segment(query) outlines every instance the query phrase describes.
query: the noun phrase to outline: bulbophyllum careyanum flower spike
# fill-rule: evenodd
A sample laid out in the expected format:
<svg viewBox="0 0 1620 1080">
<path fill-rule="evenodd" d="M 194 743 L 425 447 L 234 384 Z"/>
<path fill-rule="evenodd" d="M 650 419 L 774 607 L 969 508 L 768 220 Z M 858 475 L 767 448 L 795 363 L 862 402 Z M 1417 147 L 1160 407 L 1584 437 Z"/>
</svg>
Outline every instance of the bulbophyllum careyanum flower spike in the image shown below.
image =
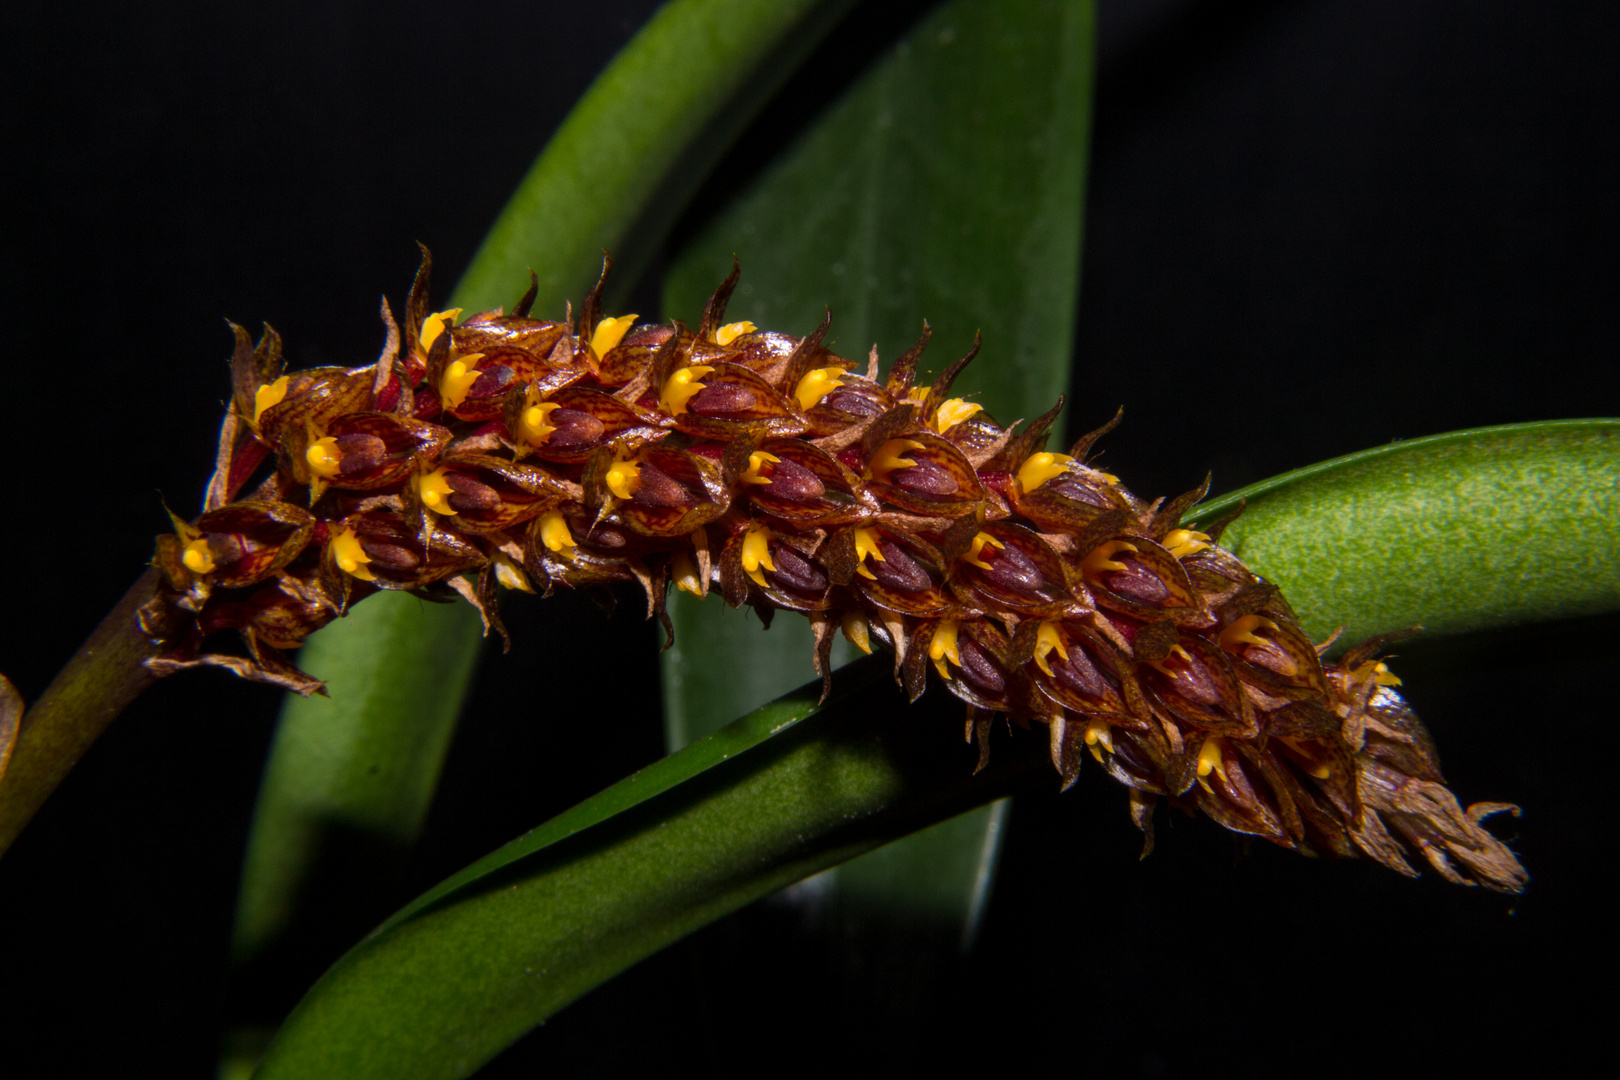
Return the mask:
<svg viewBox="0 0 1620 1080">
<path fill-rule="evenodd" d="M 157 539 L 163 594 L 141 612 L 141 625 L 165 650 L 150 666 L 160 674 L 206 664 L 307 694 L 322 689 L 285 657 L 309 634 L 379 588 L 464 596 L 502 636 L 496 590 L 598 589 L 635 580 L 668 632 L 667 589 L 720 594 L 730 606 L 804 612 L 815 631 L 814 667 L 830 685 L 829 650 L 838 632 L 863 651 L 892 650 L 896 677 L 915 699 L 933 681 L 966 703 L 966 734 L 987 761 L 993 716 L 1045 729 L 1054 766 L 1067 787 L 1089 757 L 1130 790 L 1130 813 L 1151 850 L 1157 801 L 1309 854 L 1371 858 L 1408 875 L 1425 862 L 1449 880 L 1517 892 L 1528 879 L 1513 853 L 1480 824 L 1507 804 L 1461 805 L 1445 785 L 1430 736 L 1399 694 L 1375 640 L 1326 662 L 1280 593 L 1218 544 L 1225 521 L 1197 531 L 1181 523 L 1210 481 L 1172 500 L 1146 504 L 1085 458 L 1119 416 L 1058 454 L 1044 447 L 1062 403 L 1024 427 L 1004 428 L 951 387 L 980 344 L 930 382 L 918 376 L 930 329 L 881 378 L 875 348 L 863 367 L 824 348 L 831 317 L 802 338 L 724 319 L 738 268 L 719 287 L 696 325 L 647 326 L 600 311 L 602 282 L 561 322 L 531 318 L 535 284 L 509 313 L 433 310 L 426 249 L 399 326 L 384 301 L 385 348 L 372 366 L 284 372 L 279 338 L 267 327 L 257 344 L 233 324 L 232 396 L 202 514 Z M 204 652 L 210 637 L 237 630 L 245 655 Z"/>
</svg>

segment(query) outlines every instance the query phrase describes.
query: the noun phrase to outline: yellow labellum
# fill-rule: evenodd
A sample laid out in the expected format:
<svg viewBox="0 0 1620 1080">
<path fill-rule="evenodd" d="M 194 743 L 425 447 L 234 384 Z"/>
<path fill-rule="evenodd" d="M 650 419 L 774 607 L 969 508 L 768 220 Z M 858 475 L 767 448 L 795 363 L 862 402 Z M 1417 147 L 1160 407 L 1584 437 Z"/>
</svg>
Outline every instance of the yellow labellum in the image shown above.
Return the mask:
<svg viewBox="0 0 1620 1080">
<path fill-rule="evenodd" d="M 1066 662 L 1067 658 L 1067 646 L 1059 625 L 1053 621 L 1045 621 L 1040 625 L 1034 650 L 1034 659 L 1038 668 L 1048 676 L 1054 675 L 1046 658 L 1049 653 L 1056 651 Z"/>
<path fill-rule="evenodd" d="M 263 413 L 270 408 L 278 404 L 284 399 L 288 389 L 290 377 L 284 375 L 272 382 L 259 387 L 255 393 L 255 405 L 253 417 L 253 423 L 257 425 Z"/>
<path fill-rule="evenodd" d="M 942 435 L 951 428 L 982 411 L 982 406 L 962 398 L 953 398 L 944 402 L 936 414 L 934 427 Z"/>
<path fill-rule="evenodd" d="M 482 358 L 483 353 L 476 353 L 451 362 L 446 368 L 440 380 L 440 395 L 445 407 L 453 410 L 462 404 L 473 385 L 482 373 L 472 366 L 474 362 Z"/>
<path fill-rule="evenodd" d="M 185 545 L 182 561 L 185 566 L 195 574 L 202 575 L 212 572 L 216 565 L 209 547 L 205 538 L 199 538 L 189 542 Z"/>
<path fill-rule="evenodd" d="M 1183 529 L 1174 529 L 1164 537 L 1163 544 L 1176 558 L 1182 559 L 1211 547 L 1210 538 L 1207 534 L 1193 530 Z"/>
<path fill-rule="evenodd" d="M 433 344 L 448 326 L 453 326 L 455 319 L 459 317 L 463 309 L 458 308 L 447 310 L 429 315 L 424 321 L 419 336 L 419 346 L 421 354 L 425 357 L 431 349 Z"/>
<path fill-rule="evenodd" d="M 620 343 L 639 316 L 634 313 L 614 318 L 604 318 L 597 325 L 590 341 L 590 348 L 599 359 L 603 357 Z"/>
<path fill-rule="evenodd" d="M 860 610 L 851 609 L 845 611 L 841 619 L 841 628 L 845 639 L 868 655 L 873 652 L 870 640 L 868 619 Z"/>
<path fill-rule="evenodd" d="M 1170 646 L 1169 653 L 1164 659 L 1157 661 L 1149 661 L 1149 665 L 1172 679 L 1187 678 L 1192 677 L 1187 669 L 1171 667 L 1169 661 L 1171 657 L 1179 657 L 1184 663 L 1191 665 L 1192 657 L 1181 644 L 1174 644 Z"/>
<path fill-rule="evenodd" d="M 375 580 L 375 576 L 365 565 L 372 561 L 365 552 L 352 527 L 347 527 L 331 539 L 330 548 L 335 562 L 341 570 L 359 579 L 369 581 Z"/>
<path fill-rule="evenodd" d="M 982 569 L 991 569 L 990 564 L 984 561 L 981 557 L 984 548 L 987 544 L 997 549 L 1002 549 L 1006 545 L 986 532 L 978 532 L 972 541 L 968 552 L 962 556 L 963 561 Z"/>
<path fill-rule="evenodd" d="M 1278 628 L 1273 621 L 1259 615 L 1252 614 L 1241 616 L 1219 634 L 1218 643 L 1223 650 L 1234 653 L 1244 645 L 1263 646 L 1269 644 L 1267 640 L 1256 635 L 1255 631 L 1261 629 L 1274 631 Z"/>
<path fill-rule="evenodd" d="M 341 463 L 341 453 L 337 450 L 335 437 L 327 436 L 318 439 L 307 448 L 305 455 L 306 462 L 313 473 L 322 477 L 331 477 L 339 474 Z"/>
<path fill-rule="evenodd" d="M 688 552 L 679 551 L 672 557 L 671 574 L 677 588 L 700 598 L 704 596 L 703 583 L 694 559 Z"/>
<path fill-rule="evenodd" d="M 1228 780 L 1222 751 L 1224 743 L 1220 736 L 1209 736 L 1204 742 L 1198 755 L 1197 774 L 1200 778 L 1206 777 L 1212 772 L 1216 773 L 1223 782 Z"/>
<path fill-rule="evenodd" d="M 418 474 L 412 478 L 412 484 L 422 505 L 427 509 L 435 513 L 447 515 L 454 515 L 458 512 L 450 506 L 448 501 L 454 490 L 448 485 L 443 467 L 426 474 Z"/>
<path fill-rule="evenodd" d="M 951 678 L 945 662 L 947 659 L 958 667 L 962 667 L 958 643 L 959 623 L 955 620 L 943 620 L 938 625 L 930 641 L 928 654 L 942 678 L 947 680 Z"/>
<path fill-rule="evenodd" d="M 750 454 L 748 467 L 738 478 L 739 482 L 746 484 L 765 485 L 771 482 L 769 477 L 761 475 L 761 470 L 766 463 L 778 463 L 780 458 L 767 452 L 757 451 Z"/>
<path fill-rule="evenodd" d="M 1031 455 L 1020 468 L 1016 478 L 1019 489 L 1026 493 L 1033 491 L 1052 479 L 1063 474 L 1075 459 L 1068 455 L 1042 452 Z"/>
<path fill-rule="evenodd" d="M 763 588 L 769 588 L 768 583 L 761 573 L 761 569 L 774 572 L 776 569 L 770 555 L 769 542 L 774 536 L 767 526 L 756 525 L 750 527 L 744 538 L 741 550 L 741 558 L 742 568 L 754 582 Z"/>
<path fill-rule="evenodd" d="M 728 346 L 737 338 L 745 334 L 754 332 L 757 328 L 751 321 L 738 321 L 721 326 L 714 333 L 714 341 L 720 346 Z"/>
<path fill-rule="evenodd" d="M 544 402 L 530 405 L 523 410 L 519 420 L 519 438 L 528 444 L 535 446 L 542 445 L 557 428 L 549 422 L 549 415 L 561 406 L 553 402 Z"/>
<path fill-rule="evenodd" d="M 835 366 L 809 370 L 799 381 L 794 391 L 794 395 L 802 410 L 808 410 L 814 407 L 832 391 L 844 385 L 840 378 L 844 370 Z"/>
<path fill-rule="evenodd" d="M 541 540 L 547 549 L 554 553 L 560 553 L 566 548 L 577 547 L 563 515 L 559 510 L 553 510 L 543 516 L 540 527 Z"/>
<path fill-rule="evenodd" d="M 624 460 L 614 462 L 610 467 L 605 478 L 605 482 L 612 494 L 620 499 L 627 500 L 631 499 L 639 488 L 641 482 L 639 474 L 639 465 L 636 461 Z"/>
<path fill-rule="evenodd" d="M 1094 578 L 1104 572 L 1115 572 L 1127 569 L 1126 565 L 1111 558 L 1119 552 L 1137 552 L 1137 548 L 1128 542 L 1115 540 L 1102 544 L 1082 561 L 1082 573 L 1088 578 Z"/>
<path fill-rule="evenodd" d="M 868 469 L 874 479 L 882 479 L 897 469 L 914 467 L 915 463 L 903 456 L 907 452 L 924 448 L 924 444 L 913 440 L 905 439 L 891 439 L 883 444 L 873 458 Z"/>
<path fill-rule="evenodd" d="M 705 365 L 695 365 L 677 370 L 666 381 L 660 395 L 660 405 L 663 410 L 673 416 L 678 416 L 686 411 L 688 401 L 706 387 L 699 379 L 713 371 L 713 367 Z"/>
<path fill-rule="evenodd" d="M 496 577 L 499 584 L 508 589 L 532 593 L 536 591 L 521 568 L 508 556 L 501 552 L 496 552 L 494 556 L 494 565 Z"/>
<path fill-rule="evenodd" d="M 866 557 L 871 556 L 876 561 L 886 561 L 879 545 L 876 531 L 870 528 L 857 527 L 853 532 L 857 558 L 857 573 L 869 579 L 875 580 L 875 576 L 865 565 Z"/>
</svg>

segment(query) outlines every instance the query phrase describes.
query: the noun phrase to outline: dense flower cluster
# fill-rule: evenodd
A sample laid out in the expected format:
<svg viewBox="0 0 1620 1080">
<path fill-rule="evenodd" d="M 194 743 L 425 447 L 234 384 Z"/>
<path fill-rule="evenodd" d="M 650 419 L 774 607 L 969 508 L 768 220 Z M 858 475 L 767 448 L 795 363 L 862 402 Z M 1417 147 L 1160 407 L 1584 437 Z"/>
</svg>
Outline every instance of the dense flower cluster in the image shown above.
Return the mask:
<svg viewBox="0 0 1620 1080">
<path fill-rule="evenodd" d="M 932 676 L 968 705 L 968 734 L 986 755 L 992 715 L 1047 727 L 1054 766 L 1070 784 L 1088 755 L 1129 788 L 1133 816 L 1150 841 L 1155 800 L 1202 811 L 1229 828 L 1310 853 L 1370 857 L 1410 875 L 1415 852 L 1448 879 L 1517 891 L 1527 878 L 1512 853 L 1479 824 L 1502 803 L 1462 808 L 1444 785 L 1430 738 L 1370 642 L 1325 666 L 1280 593 L 1217 544 L 1219 525 L 1197 532 L 1181 520 L 1206 489 L 1147 504 L 1084 459 L 1104 427 L 1061 454 L 1043 450 L 1057 407 L 1021 430 L 1002 427 L 950 388 L 973 352 L 924 385 L 917 369 L 928 332 L 880 378 L 875 350 L 863 369 L 823 348 L 827 322 L 802 339 L 723 319 L 736 270 L 711 298 L 696 329 L 601 316 L 599 281 L 575 322 L 531 319 L 534 288 L 508 313 L 430 312 L 425 259 L 399 329 L 385 302 L 388 343 L 374 366 L 284 372 L 278 337 L 268 328 L 256 346 L 236 327 L 234 391 L 203 513 L 158 539 L 156 559 L 167 587 L 141 618 L 165 652 L 150 665 L 161 674 L 206 663 L 307 694 L 321 688 L 282 653 L 376 589 L 457 590 L 501 633 L 495 589 L 595 588 L 635 580 L 666 627 L 665 596 L 671 584 L 700 596 L 717 589 L 728 605 L 804 612 L 816 632 L 815 668 L 830 679 L 829 650 L 838 632 L 864 651 L 885 647 L 913 700 Z M 202 653 L 204 639 L 229 628 L 243 635 L 247 656 Z M 271 458 L 267 477 L 244 499 L 238 494 Z"/>
</svg>

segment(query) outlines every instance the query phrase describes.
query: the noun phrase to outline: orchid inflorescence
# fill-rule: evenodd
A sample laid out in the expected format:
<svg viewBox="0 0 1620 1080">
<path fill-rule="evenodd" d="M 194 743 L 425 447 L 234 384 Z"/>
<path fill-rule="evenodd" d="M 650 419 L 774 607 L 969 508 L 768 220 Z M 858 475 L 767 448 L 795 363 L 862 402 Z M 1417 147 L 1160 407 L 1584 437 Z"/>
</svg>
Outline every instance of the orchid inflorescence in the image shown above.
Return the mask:
<svg viewBox="0 0 1620 1080">
<path fill-rule="evenodd" d="M 802 339 L 723 319 L 737 270 L 715 291 L 696 329 L 601 316 L 599 281 L 574 322 L 531 319 L 534 286 L 509 313 L 431 312 L 426 251 L 399 328 L 384 301 L 387 344 L 374 366 L 284 372 L 279 338 L 268 327 L 256 345 L 236 326 L 232 396 L 202 514 L 158 538 L 155 560 L 166 586 L 140 617 L 163 651 L 147 665 L 159 674 L 207 664 L 306 694 L 322 689 L 283 652 L 377 589 L 462 594 L 503 638 L 496 589 L 597 589 L 634 579 L 671 635 L 664 601 L 671 586 L 771 615 L 779 608 L 805 613 L 815 633 L 814 666 L 829 686 L 833 637 L 893 652 L 895 675 L 915 701 L 932 676 L 967 705 L 966 732 L 986 761 L 993 715 L 1047 728 L 1052 762 L 1068 787 L 1089 755 L 1129 789 L 1131 814 L 1151 845 L 1155 801 L 1202 811 L 1227 828 L 1309 853 L 1370 858 L 1410 875 L 1415 852 L 1449 880 L 1517 892 L 1528 878 L 1512 852 L 1480 824 L 1507 804 L 1461 806 L 1444 784 L 1430 735 L 1399 695 L 1375 639 L 1326 664 L 1280 592 L 1217 543 L 1226 520 L 1197 531 L 1181 520 L 1208 488 L 1147 504 L 1085 458 L 1118 417 L 1059 455 L 1043 448 L 1062 403 L 1023 428 L 1001 426 L 950 387 L 979 347 L 924 385 L 917 370 L 929 331 L 880 378 L 875 348 L 863 370 L 823 346 L 831 318 Z M 244 637 L 245 657 L 201 651 L 205 639 L 231 628 Z M 269 473 L 245 499 L 238 495 L 269 461 Z"/>
</svg>

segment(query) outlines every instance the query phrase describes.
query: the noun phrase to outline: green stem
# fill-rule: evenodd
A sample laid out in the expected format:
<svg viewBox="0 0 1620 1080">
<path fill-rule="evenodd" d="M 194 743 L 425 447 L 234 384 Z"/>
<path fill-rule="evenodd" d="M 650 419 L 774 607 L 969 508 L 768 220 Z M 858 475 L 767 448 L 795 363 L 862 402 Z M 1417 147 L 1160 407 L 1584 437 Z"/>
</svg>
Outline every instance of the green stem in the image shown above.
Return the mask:
<svg viewBox="0 0 1620 1080">
<path fill-rule="evenodd" d="M 0 787 L 0 855 L 4 854 L 38 810 L 94 742 L 136 697 L 157 680 L 142 664 L 160 651 L 138 627 L 136 611 L 156 595 L 158 571 L 149 568 L 122 598 L 23 717 L 14 751 Z"/>
</svg>

